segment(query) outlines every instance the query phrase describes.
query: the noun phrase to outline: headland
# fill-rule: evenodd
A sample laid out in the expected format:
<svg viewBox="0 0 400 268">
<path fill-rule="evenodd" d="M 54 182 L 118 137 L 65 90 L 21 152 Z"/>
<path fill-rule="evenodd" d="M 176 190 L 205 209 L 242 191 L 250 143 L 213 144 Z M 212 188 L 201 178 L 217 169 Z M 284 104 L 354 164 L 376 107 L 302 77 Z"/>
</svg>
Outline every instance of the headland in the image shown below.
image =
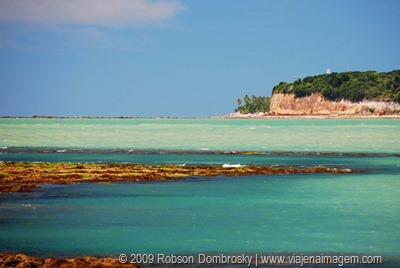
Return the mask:
<svg viewBox="0 0 400 268">
<path fill-rule="evenodd" d="M 238 99 L 237 101 L 238 107 L 233 114 L 229 114 L 224 118 L 344 118 L 400 118 L 400 70 L 396 70 L 389 72 L 378 72 L 374 71 L 358 72 L 328 73 L 320 75 L 308 76 L 302 79 L 300 78 L 291 83 L 287 82 L 281 82 L 273 88 L 271 97 L 266 97 L 262 96 L 258 97 L 245 95 L 244 100 Z"/>
</svg>

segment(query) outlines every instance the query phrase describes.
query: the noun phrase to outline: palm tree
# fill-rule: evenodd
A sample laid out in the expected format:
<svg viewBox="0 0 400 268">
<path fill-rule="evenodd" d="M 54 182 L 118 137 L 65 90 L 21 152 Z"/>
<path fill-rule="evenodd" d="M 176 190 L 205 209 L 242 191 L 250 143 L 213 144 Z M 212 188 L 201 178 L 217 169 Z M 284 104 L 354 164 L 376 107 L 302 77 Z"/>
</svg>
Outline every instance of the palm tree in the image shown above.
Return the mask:
<svg viewBox="0 0 400 268">
<path fill-rule="evenodd" d="M 246 106 L 250 104 L 250 99 L 248 95 L 246 94 L 244 97 L 244 102 Z"/>
</svg>

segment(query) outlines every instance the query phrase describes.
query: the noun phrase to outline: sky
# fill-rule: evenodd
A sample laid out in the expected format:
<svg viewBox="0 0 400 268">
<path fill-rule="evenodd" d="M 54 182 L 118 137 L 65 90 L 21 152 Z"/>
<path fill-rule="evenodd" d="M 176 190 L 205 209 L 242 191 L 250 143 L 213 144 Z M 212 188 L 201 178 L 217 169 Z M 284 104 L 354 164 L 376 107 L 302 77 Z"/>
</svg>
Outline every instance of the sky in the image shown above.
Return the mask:
<svg viewBox="0 0 400 268">
<path fill-rule="evenodd" d="M 196 117 L 223 115 L 233 112 L 237 106 L 236 100 L 246 94 L 260 96 L 270 96 L 273 87 L 281 81 L 292 82 L 298 78 L 325 73 L 328 68 L 333 72 L 373 70 L 383 72 L 400 69 L 400 0 L 217 0 L 0 0 L 0 116 L 125 116 L 154 117 L 163 116 Z"/>
</svg>

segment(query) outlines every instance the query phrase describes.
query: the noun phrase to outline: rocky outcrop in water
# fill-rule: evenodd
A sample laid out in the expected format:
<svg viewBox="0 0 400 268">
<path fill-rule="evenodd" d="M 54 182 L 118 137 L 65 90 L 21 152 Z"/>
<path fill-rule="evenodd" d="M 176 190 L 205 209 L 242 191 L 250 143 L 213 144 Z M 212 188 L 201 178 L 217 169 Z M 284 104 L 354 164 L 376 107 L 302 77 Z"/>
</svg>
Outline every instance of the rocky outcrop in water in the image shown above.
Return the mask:
<svg viewBox="0 0 400 268">
<path fill-rule="evenodd" d="M 51 258 L 43 259 L 23 254 L 0 254 L 0 267 L 11 267 L 24 268 L 28 267 L 49 268 L 57 267 L 66 268 L 91 268 L 95 267 L 102 268 L 108 268 L 112 267 L 121 268 L 135 268 L 140 266 L 133 264 L 122 264 L 115 258 L 105 258 L 87 257 L 65 258 Z"/>
<path fill-rule="evenodd" d="M 176 179 L 182 179 L 190 177 L 234 176 L 257 175 L 288 174 L 319 173 L 354 173 L 359 171 L 339 168 L 316 166 L 303 167 L 295 166 L 231 165 L 165 165 L 121 164 L 113 163 L 109 164 L 48 162 L 0 162 L 0 192 L 28 192 L 33 190 L 41 184 L 56 184 L 87 183 L 92 182 L 99 183 L 122 182 L 157 181 Z"/>
</svg>

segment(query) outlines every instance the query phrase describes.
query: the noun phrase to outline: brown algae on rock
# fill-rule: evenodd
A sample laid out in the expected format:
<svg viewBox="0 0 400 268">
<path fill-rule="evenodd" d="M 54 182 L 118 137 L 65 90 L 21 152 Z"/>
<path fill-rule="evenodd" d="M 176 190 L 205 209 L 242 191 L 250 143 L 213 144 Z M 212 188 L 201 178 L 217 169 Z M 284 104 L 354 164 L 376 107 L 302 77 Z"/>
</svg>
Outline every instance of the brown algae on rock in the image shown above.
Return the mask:
<svg viewBox="0 0 400 268">
<path fill-rule="evenodd" d="M 357 173 L 360 171 L 355 170 L 317 166 L 308 167 L 298 166 L 280 166 L 258 165 L 233 165 L 228 167 L 221 165 L 164 165 L 142 164 L 119 164 L 115 163 L 107 164 L 90 163 L 50 162 L 0 162 L 0 192 L 29 192 L 38 187 L 38 184 L 66 184 L 86 182 L 106 183 L 115 182 L 161 181 L 162 180 L 180 179 L 195 176 L 203 177 L 222 176 L 239 176 L 269 174 L 292 174 L 315 173 Z"/>
</svg>

